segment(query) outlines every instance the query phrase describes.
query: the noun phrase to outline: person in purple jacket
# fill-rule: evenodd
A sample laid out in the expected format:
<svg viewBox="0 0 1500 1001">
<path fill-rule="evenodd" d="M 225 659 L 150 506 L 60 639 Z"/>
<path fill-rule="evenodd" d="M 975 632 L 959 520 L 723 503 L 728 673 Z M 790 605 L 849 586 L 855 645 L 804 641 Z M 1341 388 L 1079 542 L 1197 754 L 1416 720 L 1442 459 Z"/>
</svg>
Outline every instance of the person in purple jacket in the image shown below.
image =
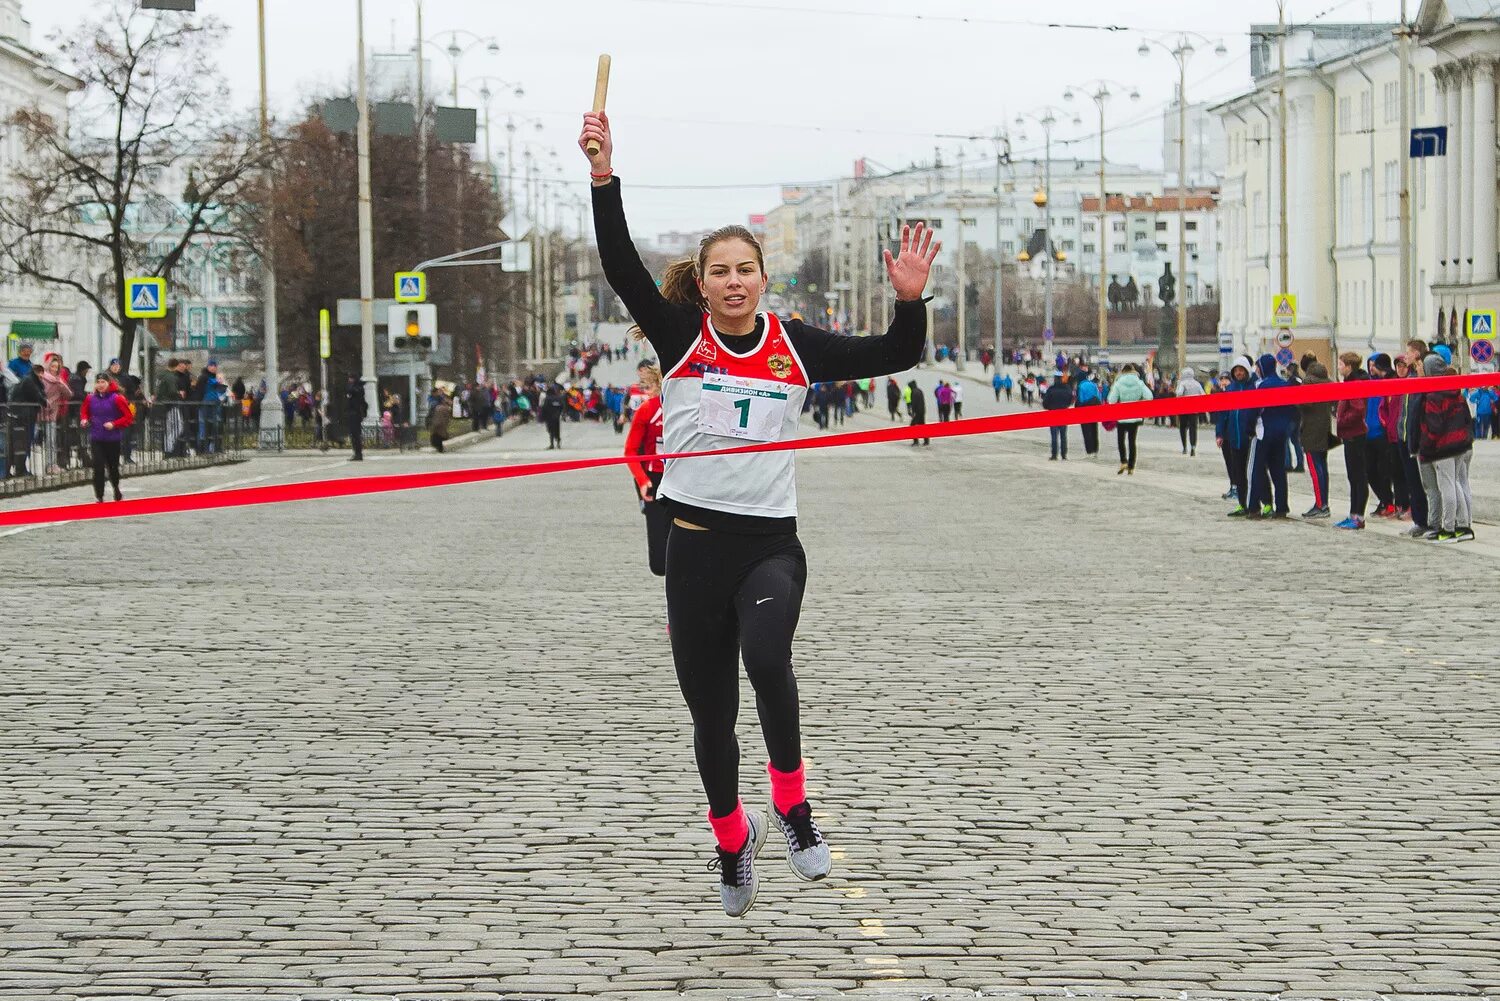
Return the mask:
<svg viewBox="0 0 1500 1001">
<path fill-rule="evenodd" d="M 133 412 L 129 403 L 111 380 L 108 371 L 101 371 L 95 378 L 93 392 L 85 397 L 81 406 L 80 426 L 88 429 L 91 445 L 94 491 L 98 502 L 103 502 L 106 474 L 112 487 L 115 502 L 123 498 L 119 485 L 121 445 L 125 429 L 133 423 Z"/>
</svg>

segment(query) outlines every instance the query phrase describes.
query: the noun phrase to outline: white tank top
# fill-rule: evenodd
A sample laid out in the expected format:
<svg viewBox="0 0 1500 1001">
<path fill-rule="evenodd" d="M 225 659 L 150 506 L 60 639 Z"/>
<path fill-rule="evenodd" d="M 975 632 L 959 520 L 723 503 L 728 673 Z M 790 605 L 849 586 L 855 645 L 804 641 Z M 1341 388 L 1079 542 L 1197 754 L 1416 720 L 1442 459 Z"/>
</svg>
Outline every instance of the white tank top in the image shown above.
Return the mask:
<svg viewBox="0 0 1500 1001">
<path fill-rule="evenodd" d="M 664 377 L 661 395 L 664 426 L 663 446 L 666 453 L 725 449 L 760 441 L 795 438 L 809 383 L 800 359 L 775 314 L 762 313 L 762 340 L 744 356 L 732 353 L 721 343 L 704 313 L 699 336 L 689 352 Z M 741 515 L 772 518 L 796 517 L 795 453 L 784 451 L 668 460 L 659 492 L 660 496 L 697 507 Z"/>
</svg>

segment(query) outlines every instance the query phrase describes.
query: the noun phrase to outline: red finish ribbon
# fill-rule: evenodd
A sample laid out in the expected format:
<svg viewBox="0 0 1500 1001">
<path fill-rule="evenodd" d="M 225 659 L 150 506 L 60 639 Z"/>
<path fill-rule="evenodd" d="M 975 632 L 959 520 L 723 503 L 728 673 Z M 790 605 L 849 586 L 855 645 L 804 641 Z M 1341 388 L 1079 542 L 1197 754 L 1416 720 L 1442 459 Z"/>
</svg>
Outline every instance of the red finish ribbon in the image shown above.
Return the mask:
<svg viewBox="0 0 1500 1001">
<path fill-rule="evenodd" d="M 657 455 L 658 459 L 686 459 L 700 456 L 837 447 L 874 443 L 995 433 L 1109 421 L 1131 420 L 1413 394 L 1500 385 L 1500 373 L 1483 373 L 1466 375 L 1326 383 L 1044 411 L 1033 411 L 932 424 L 908 425 L 739 446 L 718 450 Z M 0 513 L 0 527 L 17 526 L 172 513 L 351 496 L 474 483 L 620 465 L 640 460 L 635 456 L 612 456 L 478 468 L 312 481 L 285 485 L 241 488 L 217 492 L 134 499 L 106 504 L 85 503 Z"/>
</svg>

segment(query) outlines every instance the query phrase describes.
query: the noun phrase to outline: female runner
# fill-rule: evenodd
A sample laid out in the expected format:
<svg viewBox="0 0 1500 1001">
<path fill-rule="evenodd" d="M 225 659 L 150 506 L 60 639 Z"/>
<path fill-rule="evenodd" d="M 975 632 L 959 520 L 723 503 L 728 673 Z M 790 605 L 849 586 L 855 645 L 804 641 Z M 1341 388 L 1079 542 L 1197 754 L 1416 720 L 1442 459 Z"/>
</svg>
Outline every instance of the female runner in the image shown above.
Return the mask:
<svg viewBox="0 0 1500 1001">
<path fill-rule="evenodd" d="M 668 620 L 677 679 L 693 719 L 695 753 L 715 836 L 723 907 L 733 917 L 747 912 L 759 887 L 752 861 L 768 833 L 764 816 L 743 808 L 738 789 L 738 659 L 741 655 L 753 688 L 769 761 L 771 817 L 786 838 L 789 863 L 799 878 L 822 879 L 830 870 L 830 852 L 805 796 L 797 688 L 790 655 L 806 577 L 805 555 L 797 537 L 793 452 L 783 451 L 667 461 L 658 496 L 673 518 L 665 555 Z M 610 120 L 603 112 L 586 114 L 578 144 L 590 161 L 596 238 L 605 276 L 656 351 L 664 374 L 661 398 L 666 452 L 721 449 L 794 437 L 808 388 L 813 383 L 863 379 L 903 371 L 917 364 L 926 338 L 926 315 L 922 295 L 938 245 L 921 225 L 903 230 L 900 256 L 883 255 L 897 301 L 892 327 L 881 337 L 840 336 L 758 310 L 767 285 L 761 248 L 744 226 L 726 226 L 703 238 L 696 259 L 671 265 L 659 289 L 632 244 L 612 163 Z"/>
<path fill-rule="evenodd" d="M 633 476 L 647 525 L 649 568 L 655 576 L 666 576 L 666 547 L 671 518 L 664 505 L 658 502 L 656 492 L 660 485 L 664 470 L 664 462 L 654 457 L 662 451 L 663 426 L 660 396 L 662 378 L 660 369 L 656 365 L 643 362 L 638 368 L 638 385 L 642 400 L 635 408 L 625 445 L 625 453 L 642 457 L 643 461 L 629 464 L 628 468 Z M 631 387 L 632 397 L 638 387 Z"/>
</svg>

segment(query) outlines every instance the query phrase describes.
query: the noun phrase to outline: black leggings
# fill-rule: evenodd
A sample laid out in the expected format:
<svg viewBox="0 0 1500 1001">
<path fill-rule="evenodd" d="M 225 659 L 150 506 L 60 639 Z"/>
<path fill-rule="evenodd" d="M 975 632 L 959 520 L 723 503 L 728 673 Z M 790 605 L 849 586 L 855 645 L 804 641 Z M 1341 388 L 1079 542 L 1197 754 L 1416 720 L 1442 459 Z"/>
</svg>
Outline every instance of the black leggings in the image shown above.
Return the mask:
<svg viewBox="0 0 1500 1001">
<path fill-rule="evenodd" d="M 1140 425 L 1136 423 L 1118 423 L 1117 428 L 1117 444 L 1121 463 L 1127 465 L 1131 471 L 1136 467 L 1137 448 L 1137 436 Z"/>
<path fill-rule="evenodd" d="M 91 441 L 94 491 L 97 499 L 103 500 L 106 476 L 115 493 L 119 494 L 121 442 L 115 441 Z"/>
<path fill-rule="evenodd" d="M 1367 439 L 1362 437 L 1344 440 L 1344 460 L 1351 493 L 1350 510 L 1351 515 L 1362 518 L 1365 514 L 1370 492 L 1367 468 Z"/>
<path fill-rule="evenodd" d="M 1227 466 L 1231 484 L 1235 487 L 1237 504 L 1242 507 L 1248 507 L 1250 502 L 1248 483 L 1248 469 L 1250 450 L 1249 446 L 1236 447 L 1226 442 L 1224 447 Z"/>
<path fill-rule="evenodd" d="M 1191 448 L 1195 452 L 1198 438 L 1198 426 L 1199 420 L 1198 415 L 1184 415 L 1179 418 L 1179 430 L 1183 450 Z"/>
<path fill-rule="evenodd" d="M 679 685 L 693 719 L 696 762 L 713 816 L 728 816 L 738 804 L 739 745 L 734 734 L 739 702 L 739 661 L 742 656 L 755 696 L 762 732 L 772 765 L 779 771 L 796 771 L 801 763 L 798 693 L 790 655 L 806 580 L 806 557 L 796 534 L 750 535 L 672 527 L 666 541 L 666 594 L 672 649 Z"/>
</svg>

